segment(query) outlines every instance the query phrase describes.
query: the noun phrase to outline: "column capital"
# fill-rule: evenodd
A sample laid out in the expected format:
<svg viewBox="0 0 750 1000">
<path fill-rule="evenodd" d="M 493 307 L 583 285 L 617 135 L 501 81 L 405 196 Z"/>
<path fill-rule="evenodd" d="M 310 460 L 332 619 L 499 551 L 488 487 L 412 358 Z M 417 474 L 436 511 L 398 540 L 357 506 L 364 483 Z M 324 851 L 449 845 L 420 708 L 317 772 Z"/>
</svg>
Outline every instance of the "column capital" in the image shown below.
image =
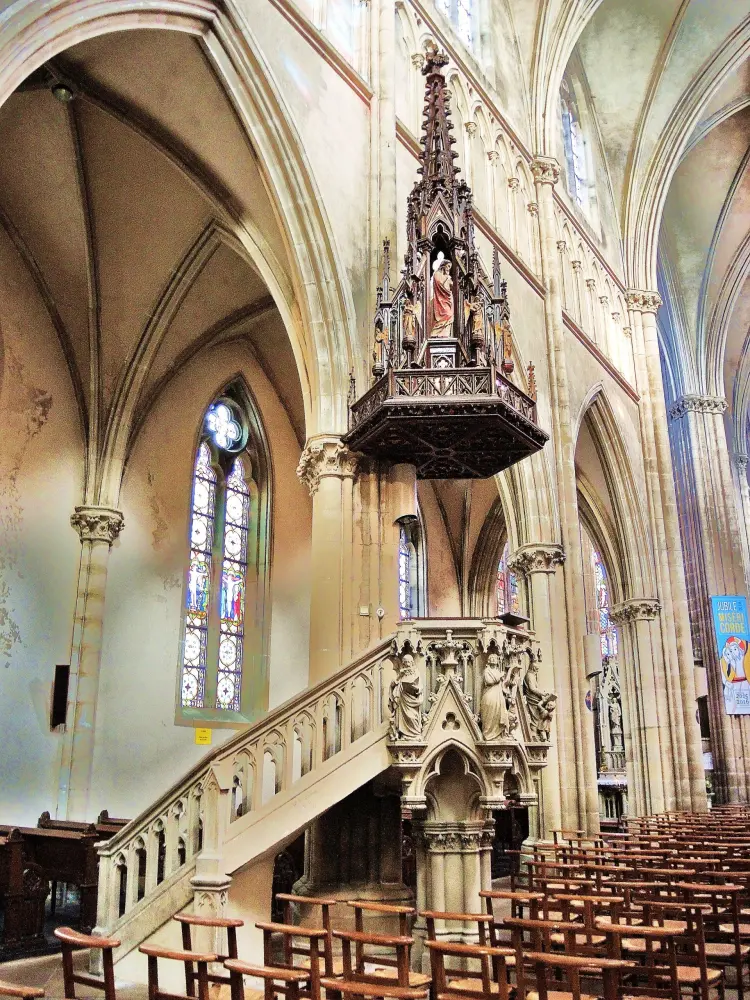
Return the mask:
<svg viewBox="0 0 750 1000">
<path fill-rule="evenodd" d="M 656 598 L 632 598 L 613 607 L 610 614 L 612 621 L 617 625 L 628 624 L 640 620 L 652 620 L 658 617 L 661 611 L 661 604 Z"/>
<path fill-rule="evenodd" d="M 557 240 L 557 250 L 561 253 L 566 252 L 568 248 L 566 240 Z"/>
<path fill-rule="evenodd" d="M 691 412 L 706 414 L 719 415 L 723 414 L 727 407 L 727 401 L 724 397 L 698 394 L 683 394 L 669 408 L 669 417 L 673 420 L 679 419 Z"/>
<path fill-rule="evenodd" d="M 572 260 L 571 265 L 574 272 L 580 273 L 582 270 L 582 260 Z"/>
<path fill-rule="evenodd" d="M 527 204 L 527 209 L 529 213 L 533 217 L 538 216 L 539 209 L 538 202 L 532 201 Z"/>
<path fill-rule="evenodd" d="M 560 175 L 560 167 L 558 161 L 554 158 L 550 157 L 538 156 L 531 162 L 531 168 L 534 179 L 537 183 L 554 185 L 558 182 Z"/>
<path fill-rule="evenodd" d="M 303 451 L 296 471 L 299 478 L 307 487 L 312 497 L 317 492 L 321 479 L 325 477 L 352 478 L 356 472 L 358 455 L 350 450 L 339 437 L 320 436 L 309 440 Z"/>
<path fill-rule="evenodd" d="M 586 279 L 586 284 L 587 288 L 591 291 L 595 290 L 596 286 L 596 280 L 592 277 Z"/>
<path fill-rule="evenodd" d="M 464 126 L 467 133 L 469 137 L 473 137 L 477 131 L 477 123 L 474 121 L 467 121 Z"/>
<path fill-rule="evenodd" d="M 626 293 L 626 302 L 629 310 L 648 313 L 656 313 L 662 304 L 662 299 L 658 292 L 645 290 L 629 289 Z"/>
<path fill-rule="evenodd" d="M 71 526 L 78 532 L 81 542 L 90 541 L 104 541 L 111 545 L 119 535 L 124 526 L 124 518 L 123 513 L 110 507 L 91 505 L 76 506 L 70 520 Z"/>
<path fill-rule="evenodd" d="M 508 563 L 509 569 L 524 576 L 528 576 L 534 573 L 554 573 L 557 567 L 563 564 L 565 560 L 565 554 L 561 545 L 554 543 L 530 543 L 518 548 Z"/>
<path fill-rule="evenodd" d="M 499 154 L 497 150 L 493 149 L 487 152 L 487 156 L 489 161 L 493 165 L 498 162 L 499 158 Z"/>
<path fill-rule="evenodd" d="M 425 59 L 424 53 L 419 52 L 412 54 L 411 59 L 412 64 L 417 70 L 421 70 L 424 65 Z"/>
<path fill-rule="evenodd" d="M 520 182 L 519 177 L 513 176 L 508 179 L 508 187 L 512 190 L 517 190 L 520 186 Z"/>
</svg>

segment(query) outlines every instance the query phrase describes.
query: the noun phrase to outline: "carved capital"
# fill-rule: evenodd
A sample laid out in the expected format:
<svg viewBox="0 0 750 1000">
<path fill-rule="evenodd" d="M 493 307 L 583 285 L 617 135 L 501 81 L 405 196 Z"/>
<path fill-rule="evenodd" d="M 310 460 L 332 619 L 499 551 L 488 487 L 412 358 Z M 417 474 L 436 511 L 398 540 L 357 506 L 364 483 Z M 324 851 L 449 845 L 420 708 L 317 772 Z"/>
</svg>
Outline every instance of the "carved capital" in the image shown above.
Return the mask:
<svg viewBox="0 0 750 1000">
<path fill-rule="evenodd" d="M 469 137 L 473 137 L 477 131 L 477 123 L 473 121 L 467 121 L 464 126 L 467 133 Z"/>
<path fill-rule="evenodd" d="M 594 278 L 586 278 L 586 286 L 590 291 L 594 291 L 596 287 L 596 282 Z"/>
<path fill-rule="evenodd" d="M 310 440 L 302 453 L 297 469 L 297 475 L 308 488 L 311 495 L 315 494 L 322 478 L 332 476 L 342 478 L 353 477 L 356 472 L 358 455 L 347 448 L 339 438 L 315 438 Z"/>
<path fill-rule="evenodd" d="M 554 185 L 558 182 L 560 175 L 560 166 L 556 159 L 548 157 L 538 157 L 532 161 L 531 167 L 535 182 Z"/>
<path fill-rule="evenodd" d="M 622 625 L 641 620 L 652 620 L 658 617 L 661 611 L 661 604 L 657 599 L 633 598 L 613 607 L 610 614 L 612 621 L 617 625 Z"/>
<path fill-rule="evenodd" d="M 624 326 L 622 329 L 624 336 L 630 339 L 632 336 L 632 328 L 629 326 Z"/>
<path fill-rule="evenodd" d="M 574 272 L 582 272 L 582 260 L 572 260 L 571 265 Z"/>
<path fill-rule="evenodd" d="M 619 311 L 615 311 L 611 313 L 611 317 L 613 321 L 616 325 L 619 325 L 621 320 L 621 315 Z"/>
<path fill-rule="evenodd" d="M 669 409 L 669 415 L 672 420 L 680 419 L 688 413 L 695 412 L 704 414 L 719 415 L 723 414 L 727 407 L 727 400 L 723 397 L 695 394 L 685 394 L 676 400 Z"/>
<path fill-rule="evenodd" d="M 77 531 L 82 542 L 87 541 L 104 541 L 111 545 L 119 535 L 124 526 L 124 517 L 121 512 L 112 508 L 101 506 L 77 506 L 70 518 L 71 526 Z"/>
<path fill-rule="evenodd" d="M 554 573 L 557 567 L 563 564 L 565 560 L 565 554 L 561 546 L 557 544 L 544 543 L 536 544 L 532 543 L 523 546 L 516 551 L 508 563 L 509 569 L 524 576 L 530 575 L 534 573 Z"/>
<path fill-rule="evenodd" d="M 639 312 L 656 313 L 663 302 L 658 292 L 632 289 L 627 291 L 626 298 L 628 309 Z"/>
<path fill-rule="evenodd" d="M 599 297 L 599 301 L 602 306 L 606 308 L 609 302 L 609 297 L 605 295 L 603 295 Z"/>
<path fill-rule="evenodd" d="M 513 191 L 518 190 L 520 185 L 520 181 L 518 177 L 513 176 L 513 177 L 508 178 L 508 187 Z"/>
<path fill-rule="evenodd" d="M 561 254 L 567 252 L 567 244 L 565 240 L 558 240 L 557 243 L 557 249 Z"/>
<path fill-rule="evenodd" d="M 423 68 L 425 61 L 425 57 L 423 53 L 420 52 L 412 54 L 411 59 L 412 64 L 419 72 Z"/>
<path fill-rule="evenodd" d="M 490 150 L 487 154 L 489 162 L 493 165 L 497 163 L 499 159 L 499 154 L 497 150 Z"/>
<path fill-rule="evenodd" d="M 539 209 L 537 202 L 533 201 L 528 203 L 527 208 L 529 214 L 533 217 L 537 217 Z"/>
</svg>

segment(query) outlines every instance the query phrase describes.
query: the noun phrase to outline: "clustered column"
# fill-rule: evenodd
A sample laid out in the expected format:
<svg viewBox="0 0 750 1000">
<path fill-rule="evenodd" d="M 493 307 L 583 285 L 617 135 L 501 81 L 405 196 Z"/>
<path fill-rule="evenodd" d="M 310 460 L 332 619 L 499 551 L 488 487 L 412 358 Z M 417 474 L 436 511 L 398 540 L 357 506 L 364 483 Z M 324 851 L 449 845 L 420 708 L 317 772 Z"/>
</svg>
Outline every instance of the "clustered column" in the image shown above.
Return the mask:
<svg viewBox="0 0 750 1000">
<path fill-rule="evenodd" d="M 750 717 L 727 716 L 724 705 L 723 685 L 709 597 L 724 594 L 746 594 L 738 515 L 724 423 L 725 400 L 721 397 L 688 394 L 679 398 L 670 408 L 672 438 L 680 481 L 680 493 L 684 507 L 684 536 L 689 564 L 688 584 L 691 596 L 691 608 L 707 682 L 714 766 L 720 798 L 725 801 L 750 801 L 750 754 L 745 749 L 750 738 Z"/>
<path fill-rule="evenodd" d="M 80 821 L 89 819 L 89 796 L 94 750 L 95 727 L 101 660 L 106 584 L 111 547 L 125 524 L 121 511 L 102 506 L 77 506 L 71 518 L 71 524 L 81 537 L 81 550 L 72 641 L 69 698 L 67 725 L 63 746 L 58 797 L 58 814 Z"/>
<path fill-rule="evenodd" d="M 571 414 L 562 307 L 560 265 L 554 211 L 553 186 L 559 180 L 560 169 L 556 160 L 539 156 L 532 164 L 537 193 L 542 253 L 542 271 L 545 288 L 545 323 L 547 336 L 553 444 L 562 540 L 566 558 L 563 568 L 563 577 L 567 615 L 567 662 L 560 656 L 556 690 L 561 697 L 557 712 L 565 718 L 570 710 L 571 724 L 567 733 L 560 734 L 561 764 L 570 765 L 566 778 L 575 777 L 574 802 L 568 792 L 563 799 L 563 821 L 567 827 L 573 826 L 593 832 L 599 829 L 599 814 L 593 729 L 585 709 L 585 687 L 583 646 L 584 600 L 576 486 L 574 429 Z"/>
</svg>

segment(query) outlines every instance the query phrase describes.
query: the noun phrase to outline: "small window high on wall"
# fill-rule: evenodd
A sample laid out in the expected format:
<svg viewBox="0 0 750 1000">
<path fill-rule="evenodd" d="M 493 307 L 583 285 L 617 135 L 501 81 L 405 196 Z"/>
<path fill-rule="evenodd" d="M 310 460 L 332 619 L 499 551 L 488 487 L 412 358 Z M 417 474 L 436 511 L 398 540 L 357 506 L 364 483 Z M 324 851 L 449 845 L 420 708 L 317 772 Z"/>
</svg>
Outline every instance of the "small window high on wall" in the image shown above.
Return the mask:
<svg viewBox="0 0 750 1000">
<path fill-rule="evenodd" d="M 563 78 L 560 89 L 560 108 L 566 171 L 566 181 L 568 192 L 573 199 L 586 213 L 590 209 L 590 181 L 586 143 L 582 126 L 578 103 L 571 78 L 566 74 Z"/>
<path fill-rule="evenodd" d="M 508 568 L 510 554 L 508 541 L 506 542 L 498 565 L 496 584 L 496 595 L 497 615 L 500 616 L 506 613 L 520 614 L 520 604 L 517 575 Z"/>
<path fill-rule="evenodd" d="M 609 591 L 606 571 L 598 552 L 594 549 L 592 553 L 596 602 L 601 645 L 602 656 L 617 656 L 617 631 L 610 618 L 610 606 Z"/>
<path fill-rule="evenodd" d="M 423 617 L 425 605 L 424 595 L 425 591 L 424 583 L 425 573 L 419 520 L 415 518 L 411 518 L 399 524 L 398 583 L 399 614 L 401 620 Z"/>
<path fill-rule="evenodd" d="M 253 424 L 240 392 L 226 393 L 206 409 L 193 469 L 189 531 L 189 560 L 186 576 L 184 622 L 182 632 L 178 713 L 182 721 L 241 721 L 266 707 L 258 700 L 265 686 L 264 625 L 265 589 L 268 546 L 268 501 L 263 450 L 255 439 Z"/>
<path fill-rule="evenodd" d="M 452 24 L 462 42 L 471 50 L 474 40 L 474 0 L 436 0 L 436 6 Z"/>
</svg>

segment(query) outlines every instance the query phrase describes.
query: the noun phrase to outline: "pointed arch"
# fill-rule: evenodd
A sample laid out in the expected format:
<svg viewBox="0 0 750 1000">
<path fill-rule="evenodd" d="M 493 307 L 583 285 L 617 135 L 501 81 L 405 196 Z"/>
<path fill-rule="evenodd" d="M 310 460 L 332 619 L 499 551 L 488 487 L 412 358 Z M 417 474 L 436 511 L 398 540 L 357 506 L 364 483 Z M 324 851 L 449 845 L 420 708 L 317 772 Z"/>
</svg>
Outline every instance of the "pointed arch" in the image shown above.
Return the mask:
<svg viewBox="0 0 750 1000">
<path fill-rule="evenodd" d="M 342 432 L 347 425 L 347 399 L 349 372 L 356 361 L 351 342 L 356 325 L 352 289 L 339 277 L 345 274 L 311 169 L 287 105 L 247 22 L 238 16 L 232 7 L 220 6 L 210 0 L 185 0 L 178 5 L 160 0 L 63 0 L 55 5 L 54 16 L 39 19 L 37 11 L 26 4 L 15 4 L 4 13 L 0 60 L 0 105 L 6 100 L 28 75 L 57 53 L 88 39 L 115 31 L 142 29 L 182 31 L 196 38 L 222 84 L 256 152 L 285 237 L 291 272 L 291 285 L 285 290 L 283 276 L 274 272 L 267 259 L 254 261 L 278 305 L 290 336 L 303 383 L 309 381 L 306 405 L 307 434 Z M 102 487 L 96 502 L 116 501 L 119 484 L 110 479 Z M 242 220 L 237 220 L 237 237 L 253 256 L 252 240 Z"/>
</svg>

